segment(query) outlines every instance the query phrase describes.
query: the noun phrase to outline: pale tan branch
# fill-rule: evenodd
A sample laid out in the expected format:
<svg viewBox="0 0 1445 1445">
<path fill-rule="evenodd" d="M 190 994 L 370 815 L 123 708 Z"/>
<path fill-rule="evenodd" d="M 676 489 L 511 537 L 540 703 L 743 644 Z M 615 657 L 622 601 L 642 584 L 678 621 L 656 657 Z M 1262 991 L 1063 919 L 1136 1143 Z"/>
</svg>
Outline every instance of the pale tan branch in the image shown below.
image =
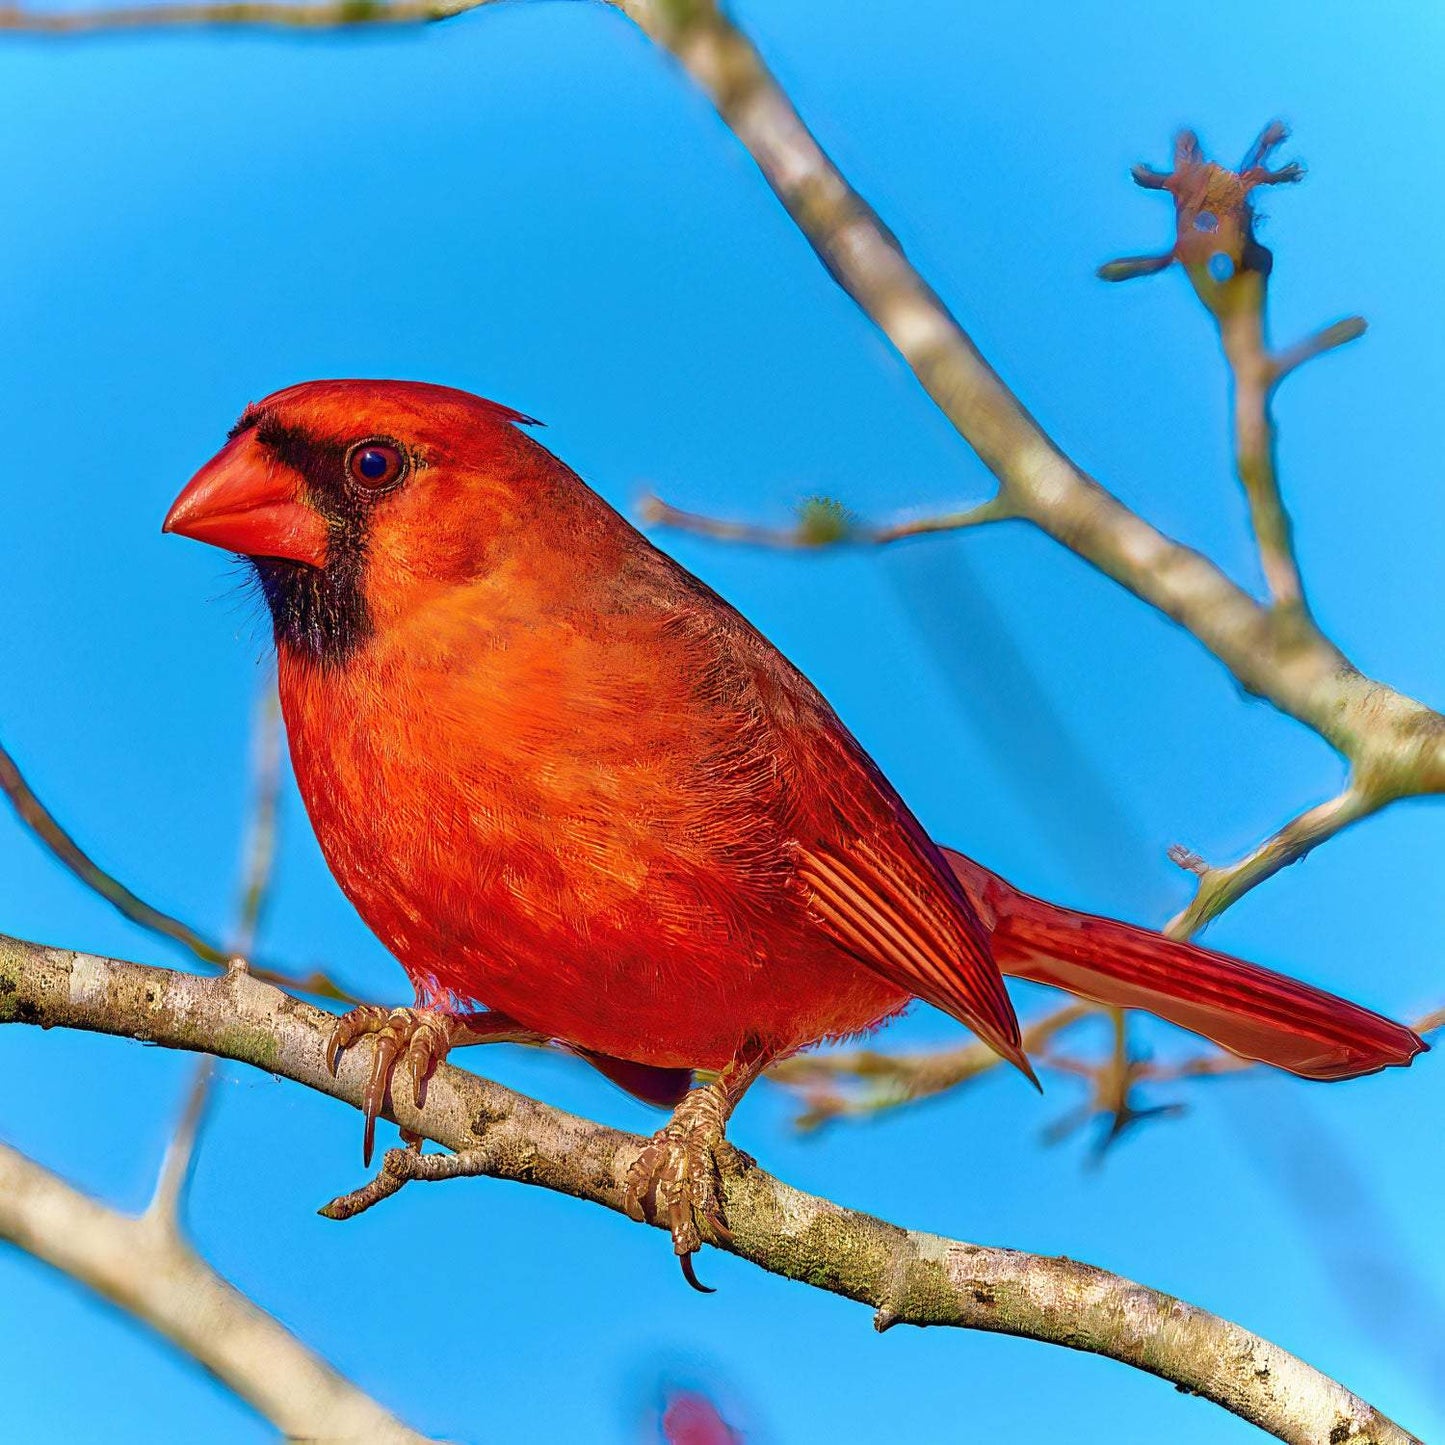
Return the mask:
<svg viewBox="0 0 1445 1445">
<path fill-rule="evenodd" d="M 1362 337 L 1368 328 L 1363 317 L 1353 316 L 1333 323 L 1290 347 L 1273 355 L 1273 376 L 1275 385 L 1307 362 L 1330 351 Z"/>
<path fill-rule="evenodd" d="M 846 544 L 883 545 L 931 534 L 957 531 L 1010 518 L 1013 514 L 1001 495 L 962 511 L 898 519 L 888 523 L 866 523 L 829 498 L 814 498 L 799 506 L 797 520 L 792 527 L 772 527 L 723 519 L 678 508 L 649 493 L 638 501 L 642 521 L 719 540 L 790 550 L 809 550 Z"/>
<path fill-rule="evenodd" d="M 290 1439 L 318 1441 L 419 1442 L 423 1440 L 308 1349 L 282 1325 L 217 1274 L 186 1244 L 166 1213 L 126 1216 L 83 1194 L 18 1152 L 0 1143 L 0 1237 L 92 1289 L 110 1303 L 151 1327 L 211 1372 Z"/>
<path fill-rule="evenodd" d="M 209 1103 L 217 1065 L 214 1057 L 207 1055 L 199 1059 L 186 1101 L 163 1159 L 153 1194 L 144 1216 L 158 1228 L 181 1232 L 181 1214 L 204 1119 Z"/>
<path fill-rule="evenodd" d="M 1414 1438 L 1349 1391 L 1278 1347 L 1194 1306 L 1078 1262 L 973 1245 L 904 1229 L 796 1191 L 734 1152 L 723 1163 L 724 1200 L 736 1254 L 770 1271 L 872 1305 L 878 1329 L 904 1323 L 948 1325 L 1012 1334 L 1106 1355 L 1205 1397 L 1295 1445 L 1315 1445 L 1331 1437 L 1385 1445 L 1410 1445 Z M 359 1107 L 370 1062 L 365 1049 L 350 1051 L 334 1079 L 324 1057 L 331 1016 L 238 970 L 212 979 L 33 945 L 0 935 L 0 1021 L 85 1029 L 238 1059 Z M 624 1213 L 625 1176 L 645 1141 L 556 1110 L 446 1064 L 432 1080 L 424 1109 L 417 1110 L 406 1087 L 396 1091 L 394 1119 L 406 1129 L 459 1153 L 485 1149 L 490 1175 L 551 1189 Z M 101 1258 L 129 1258 L 107 1239 Z"/>
<path fill-rule="evenodd" d="M 334 29 L 373 26 L 405 26 L 444 20 L 490 3 L 494 0 L 352 0 L 329 0 L 325 4 L 287 3 L 283 0 L 240 0 L 236 3 L 188 3 L 39 11 L 17 6 L 0 7 L 0 32 L 58 36 L 168 28 L 231 27 L 294 29 Z"/>
<path fill-rule="evenodd" d="M 1308 610 L 1294 546 L 1292 525 L 1280 490 L 1276 462 L 1276 429 L 1269 400 L 1276 380 L 1274 359 L 1269 355 L 1264 332 L 1264 278 L 1259 280 L 1250 299 L 1216 311 L 1222 345 L 1233 379 L 1235 471 L 1246 498 L 1266 583 L 1276 608 L 1308 615 Z M 1230 285 L 1243 286 L 1247 277 L 1241 272 Z"/>
<path fill-rule="evenodd" d="M 1426 1014 L 1415 1026 L 1416 1031 L 1423 1036 L 1441 1029 L 1445 1029 L 1445 1005 Z"/>
<path fill-rule="evenodd" d="M 1199 876 L 1194 899 L 1163 930 L 1169 937 L 1188 938 L 1242 897 L 1245 893 L 1284 868 L 1302 860 L 1314 847 L 1382 807 L 1382 800 L 1352 785 L 1334 798 L 1302 813 L 1236 863 L 1213 868 L 1180 848 L 1170 849 L 1174 861 Z"/>
<path fill-rule="evenodd" d="M 750 41 L 711 0 L 611 0 L 652 38 L 667 48 L 712 102 L 834 278 L 894 345 L 934 401 L 998 479 L 1004 503 L 1189 631 L 1231 671 L 1243 687 L 1310 727 L 1396 795 L 1445 791 L 1445 718 L 1420 703 L 1362 675 L 1326 637 L 1282 624 L 1200 554 L 1172 540 L 1132 512 L 1064 455 L 984 359 L 948 308 L 911 265 L 897 241 L 824 153 Z"/>
</svg>

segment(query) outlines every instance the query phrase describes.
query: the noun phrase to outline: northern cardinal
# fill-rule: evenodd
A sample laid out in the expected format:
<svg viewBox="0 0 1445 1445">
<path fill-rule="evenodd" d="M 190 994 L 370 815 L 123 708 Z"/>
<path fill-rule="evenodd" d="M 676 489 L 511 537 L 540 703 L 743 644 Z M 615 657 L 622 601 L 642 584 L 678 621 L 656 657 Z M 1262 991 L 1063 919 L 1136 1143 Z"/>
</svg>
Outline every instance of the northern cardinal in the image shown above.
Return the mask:
<svg viewBox="0 0 1445 1445">
<path fill-rule="evenodd" d="M 725 1238 L 715 1154 L 736 1101 L 770 1063 L 816 1042 L 866 1032 L 919 997 L 957 1017 L 1032 1079 L 1002 973 L 1039 980 L 1105 1004 L 1146 1009 L 1247 1057 L 1316 1079 L 1348 1078 L 1408 1062 L 1427 1045 L 1407 1027 L 1279 974 L 1124 923 L 1082 915 L 1027 896 L 971 860 L 937 847 L 816 689 L 731 606 L 660 551 L 524 431 L 528 417 L 460 391 L 417 383 L 346 380 L 302 383 L 251 406 L 173 505 L 164 528 L 241 554 L 253 564 L 274 623 L 281 695 L 296 777 L 323 851 L 340 886 L 416 985 L 415 1009 L 359 1008 L 337 1022 L 329 1058 L 366 1034 L 376 1035 L 364 1149 L 399 1063 L 409 1065 L 416 1102 L 448 1046 L 518 1036 L 563 1042 L 642 1096 L 677 1106 L 634 1165 L 628 1185 L 633 1213 L 667 1225 L 685 1268 L 701 1242 Z M 696 1068 L 717 1072 L 714 1081 L 688 1091 Z"/>
</svg>

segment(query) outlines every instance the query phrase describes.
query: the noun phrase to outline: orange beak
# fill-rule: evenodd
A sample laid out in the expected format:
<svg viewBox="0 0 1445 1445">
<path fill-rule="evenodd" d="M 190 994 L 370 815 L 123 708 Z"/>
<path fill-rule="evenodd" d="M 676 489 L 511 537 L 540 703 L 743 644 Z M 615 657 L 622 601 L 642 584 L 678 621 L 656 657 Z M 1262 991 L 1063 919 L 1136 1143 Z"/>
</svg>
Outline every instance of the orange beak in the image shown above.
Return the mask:
<svg viewBox="0 0 1445 1445">
<path fill-rule="evenodd" d="M 192 478 L 169 510 L 161 529 L 248 556 L 290 559 L 320 568 L 327 562 L 328 525 L 322 516 L 302 500 L 302 478 L 275 458 L 247 431 L 232 440 Z"/>
</svg>

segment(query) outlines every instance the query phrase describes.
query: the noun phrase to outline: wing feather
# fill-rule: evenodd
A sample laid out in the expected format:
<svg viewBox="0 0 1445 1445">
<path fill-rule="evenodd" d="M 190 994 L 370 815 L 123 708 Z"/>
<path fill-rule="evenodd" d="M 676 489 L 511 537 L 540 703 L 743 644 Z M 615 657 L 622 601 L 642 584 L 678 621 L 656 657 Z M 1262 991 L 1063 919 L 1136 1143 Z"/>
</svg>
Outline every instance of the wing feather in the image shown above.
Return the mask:
<svg viewBox="0 0 1445 1445">
<path fill-rule="evenodd" d="M 845 852 L 825 844 L 799 850 L 797 868 L 820 922 L 851 955 L 884 977 L 961 1020 L 1001 1054 L 1033 1077 L 1020 1047 L 1018 1022 L 983 932 L 969 906 L 957 907 L 950 888 L 940 886 L 911 848 L 884 851 L 859 838 Z"/>
</svg>

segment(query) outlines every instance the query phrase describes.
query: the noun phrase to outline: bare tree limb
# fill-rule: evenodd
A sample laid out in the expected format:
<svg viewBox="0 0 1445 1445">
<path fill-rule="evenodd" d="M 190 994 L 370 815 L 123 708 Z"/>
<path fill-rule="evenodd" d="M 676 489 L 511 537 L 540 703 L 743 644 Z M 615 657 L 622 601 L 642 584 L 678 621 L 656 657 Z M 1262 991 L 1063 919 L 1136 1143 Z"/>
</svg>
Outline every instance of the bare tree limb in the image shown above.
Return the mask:
<svg viewBox="0 0 1445 1445">
<path fill-rule="evenodd" d="M 1278 1347 L 1194 1306 L 1075 1261 L 982 1247 L 904 1229 L 792 1189 L 735 1152 L 722 1162 L 724 1197 L 734 1253 L 771 1272 L 869 1304 L 880 1329 L 898 1324 L 947 1325 L 1012 1334 L 1108 1356 L 1203 1396 L 1294 1445 L 1349 1441 L 1364 1445 L 1419 1445 L 1415 1438 L 1338 1384 Z M 240 971 L 207 978 L 30 944 L 0 935 L 0 1021 L 92 1030 L 237 1059 L 360 1107 L 369 1062 L 364 1049 L 349 1051 L 333 1080 L 324 1057 L 331 1016 Z M 396 1090 L 393 1118 L 407 1130 L 454 1150 L 495 1177 L 546 1187 L 624 1213 L 625 1176 L 645 1140 L 572 1116 L 448 1065 L 439 1068 L 420 1111 L 405 1088 Z M 111 1237 L 99 1252 L 110 1257 L 116 1241 Z"/>
<path fill-rule="evenodd" d="M 120 1309 L 151 1327 L 209 1370 L 289 1438 L 322 1442 L 376 1442 L 387 1445 L 424 1441 L 305 1346 L 282 1325 L 212 1270 L 185 1241 L 169 1208 L 153 1206 L 140 1216 L 126 1216 L 83 1194 L 15 1150 L 0 1143 L 0 1238 L 87 1285 Z"/>
<path fill-rule="evenodd" d="M 981 355 L 954 316 L 908 261 L 897 241 L 824 153 L 754 47 L 713 0 L 614 0 L 620 9 L 670 52 L 716 107 L 832 276 L 895 346 L 934 401 L 997 478 L 1008 512 L 1034 524 L 1189 631 L 1230 670 L 1244 688 L 1314 730 L 1353 763 L 1358 787 L 1383 802 L 1412 794 L 1445 792 L 1445 716 L 1365 676 L 1305 618 L 1279 616 L 1254 601 L 1205 557 L 1160 533 L 1116 499 L 1061 452 Z"/>
</svg>

